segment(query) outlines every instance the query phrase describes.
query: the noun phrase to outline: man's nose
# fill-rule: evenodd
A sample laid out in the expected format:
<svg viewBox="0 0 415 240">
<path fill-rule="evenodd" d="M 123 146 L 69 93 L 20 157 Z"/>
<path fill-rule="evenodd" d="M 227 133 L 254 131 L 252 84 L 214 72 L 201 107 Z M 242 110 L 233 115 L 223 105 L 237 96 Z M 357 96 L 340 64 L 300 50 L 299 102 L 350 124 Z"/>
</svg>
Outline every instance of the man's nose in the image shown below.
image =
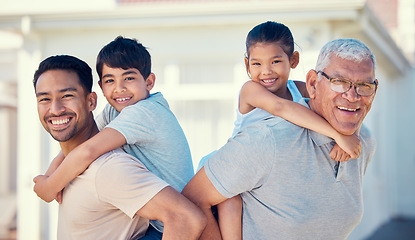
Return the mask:
<svg viewBox="0 0 415 240">
<path fill-rule="evenodd" d="M 65 107 L 62 103 L 62 102 L 58 100 L 54 100 L 51 105 L 50 112 L 51 113 L 57 116 L 58 116 L 65 111 Z"/>
<path fill-rule="evenodd" d="M 356 87 L 353 83 L 349 90 L 343 93 L 344 98 L 345 98 L 350 102 L 354 102 L 360 100 L 361 96 L 357 93 L 356 88 Z"/>
</svg>

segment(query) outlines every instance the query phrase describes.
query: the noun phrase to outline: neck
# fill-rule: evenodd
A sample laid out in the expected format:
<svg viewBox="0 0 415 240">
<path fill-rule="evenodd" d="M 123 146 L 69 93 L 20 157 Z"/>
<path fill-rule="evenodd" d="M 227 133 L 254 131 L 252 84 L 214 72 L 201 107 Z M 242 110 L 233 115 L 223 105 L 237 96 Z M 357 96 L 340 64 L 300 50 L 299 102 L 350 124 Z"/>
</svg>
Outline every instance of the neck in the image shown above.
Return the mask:
<svg viewBox="0 0 415 240">
<path fill-rule="evenodd" d="M 69 140 L 65 142 L 60 142 L 60 146 L 63 154 L 66 156 L 75 148 L 92 137 L 99 132 L 98 128 L 94 120 L 89 124 L 88 124 L 86 129 L 79 131 Z"/>
<path fill-rule="evenodd" d="M 319 114 L 319 115 L 321 114 L 317 113 L 315 108 L 313 99 L 311 98 L 309 98 L 308 104 L 311 110 L 317 114 Z"/>
<path fill-rule="evenodd" d="M 276 93 L 273 93 L 281 98 L 283 98 L 287 100 L 291 100 L 292 102 L 292 96 L 289 90 L 288 91 L 288 87 L 283 88 L 279 89 L 279 91 L 275 92 Z"/>
</svg>

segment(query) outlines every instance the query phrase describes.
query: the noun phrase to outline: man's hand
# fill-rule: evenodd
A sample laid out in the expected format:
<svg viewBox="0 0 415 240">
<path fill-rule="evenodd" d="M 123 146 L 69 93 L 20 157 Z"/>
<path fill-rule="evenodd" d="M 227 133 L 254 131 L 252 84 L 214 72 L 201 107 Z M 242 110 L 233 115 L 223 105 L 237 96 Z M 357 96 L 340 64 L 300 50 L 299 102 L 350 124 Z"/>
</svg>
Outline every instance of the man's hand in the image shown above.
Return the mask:
<svg viewBox="0 0 415 240">
<path fill-rule="evenodd" d="M 49 191 L 48 183 L 48 179 L 49 177 L 45 175 L 37 175 L 33 180 L 34 184 L 35 183 L 34 187 L 34 191 L 37 195 L 39 197 L 43 200 L 49 203 L 50 202 L 54 200 L 56 198 L 58 198 L 58 193 L 53 193 Z"/>
</svg>

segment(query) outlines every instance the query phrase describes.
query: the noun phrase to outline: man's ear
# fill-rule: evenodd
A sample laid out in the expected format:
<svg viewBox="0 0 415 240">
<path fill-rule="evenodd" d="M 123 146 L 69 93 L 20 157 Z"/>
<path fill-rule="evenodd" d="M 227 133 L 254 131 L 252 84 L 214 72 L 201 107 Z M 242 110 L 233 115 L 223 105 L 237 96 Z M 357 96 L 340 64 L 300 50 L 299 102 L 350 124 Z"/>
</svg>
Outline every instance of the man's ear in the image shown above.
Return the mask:
<svg viewBox="0 0 415 240">
<path fill-rule="evenodd" d="M 146 84 L 147 88 L 146 86 L 147 91 L 149 91 L 153 88 L 155 83 L 156 77 L 154 73 L 150 73 L 146 80 Z"/>
<path fill-rule="evenodd" d="M 306 87 L 309 94 L 310 99 L 314 99 L 315 97 L 317 84 L 318 82 L 318 75 L 316 71 L 312 69 L 312 70 L 309 71 L 306 76 Z"/>
<path fill-rule="evenodd" d="M 94 92 L 92 92 L 88 94 L 87 98 L 89 111 L 91 112 L 94 111 L 97 105 L 97 94 Z"/>
<path fill-rule="evenodd" d="M 296 68 L 299 63 L 299 53 L 296 51 L 294 51 L 290 58 L 290 66 L 292 69 Z"/>
<path fill-rule="evenodd" d="M 102 80 L 99 80 L 98 83 L 102 91 Z"/>
</svg>

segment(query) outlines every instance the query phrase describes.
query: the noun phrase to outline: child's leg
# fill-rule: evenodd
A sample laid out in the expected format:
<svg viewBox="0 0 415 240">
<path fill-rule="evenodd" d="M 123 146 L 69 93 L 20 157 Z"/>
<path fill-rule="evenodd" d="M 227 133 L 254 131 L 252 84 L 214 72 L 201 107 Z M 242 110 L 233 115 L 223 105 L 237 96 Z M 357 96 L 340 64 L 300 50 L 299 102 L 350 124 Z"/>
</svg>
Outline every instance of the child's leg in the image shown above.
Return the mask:
<svg viewBox="0 0 415 240">
<path fill-rule="evenodd" d="M 242 198 L 238 195 L 225 201 L 217 205 L 218 213 L 218 218 L 219 226 L 223 240 L 242 240 Z"/>
</svg>

